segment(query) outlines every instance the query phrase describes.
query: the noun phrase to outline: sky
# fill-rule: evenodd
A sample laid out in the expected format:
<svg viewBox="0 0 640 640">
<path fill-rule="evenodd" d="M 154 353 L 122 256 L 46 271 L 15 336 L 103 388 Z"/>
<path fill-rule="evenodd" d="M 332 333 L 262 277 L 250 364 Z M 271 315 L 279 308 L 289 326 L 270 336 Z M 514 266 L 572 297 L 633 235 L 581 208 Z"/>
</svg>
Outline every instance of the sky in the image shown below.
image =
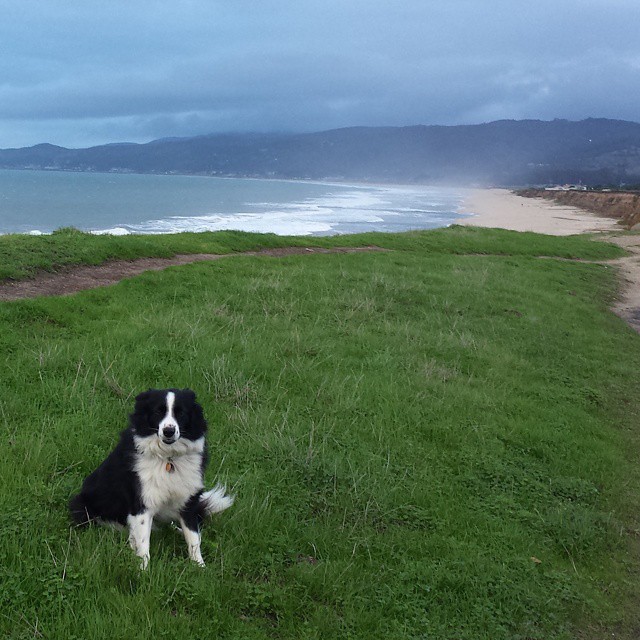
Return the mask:
<svg viewBox="0 0 640 640">
<path fill-rule="evenodd" d="M 640 121 L 640 0 L 190 0 L 109 0 L 73 2 L 68 0 L 0 0 L 0 149 L 47 142 L 69 147 L 225 132 L 305 132 L 352 126 L 383 126 L 475 124 L 500 119 L 536 119 L 604 117 Z"/>
</svg>

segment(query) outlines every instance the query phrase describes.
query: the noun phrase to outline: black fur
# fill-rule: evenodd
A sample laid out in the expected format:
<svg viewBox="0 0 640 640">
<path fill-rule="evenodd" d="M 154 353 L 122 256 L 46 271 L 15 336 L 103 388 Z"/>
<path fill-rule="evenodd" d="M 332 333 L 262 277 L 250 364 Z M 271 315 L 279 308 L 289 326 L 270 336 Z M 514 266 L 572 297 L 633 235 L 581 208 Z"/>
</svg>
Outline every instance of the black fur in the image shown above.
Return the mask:
<svg viewBox="0 0 640 640">
<path fill-rule="evenodd" d="M 184 520 L 185 524 L 193 531 L 199 531 L 200 528 L 205 519 L 206 513 L 201 501 L 202 492 L 198 492 L 197 494 L 193 495 L 182 510 L 180 514 Z"/>
<path fill-rule="evenodd" d="M 134 412 L 130 415 L 129 426 L 121 433 L 118 444 L 97 469 L 86 478 L 79 494 L 70 499 L 69 506 L 72 519 L 77 525 L 85 525 L 95 521 L 127 525 L 127 516 L 141 514 L 145 509 L 142 499 L 140 479 L 135 470 L 137 452 L 133 436 L 148 437 L 157 435 L 159 422 L 164 418 L 166 411 L 166 398 L 169 391 L 175 393 L 174 415 L 180 429 L 180 438 L 195 441 L 204 436 L 207 426 L 201 406 L 197 403 L 195 393 L 188 389 L 173 389 L 161 390 L 151 389 L 136 396 Z M 180 509 L 185 521 L 196 530 L 204 517 L 199 491 Z M 201 472 L 203 476 L 208 459 L 206 446 L 201 456 Z"/>
</svg>

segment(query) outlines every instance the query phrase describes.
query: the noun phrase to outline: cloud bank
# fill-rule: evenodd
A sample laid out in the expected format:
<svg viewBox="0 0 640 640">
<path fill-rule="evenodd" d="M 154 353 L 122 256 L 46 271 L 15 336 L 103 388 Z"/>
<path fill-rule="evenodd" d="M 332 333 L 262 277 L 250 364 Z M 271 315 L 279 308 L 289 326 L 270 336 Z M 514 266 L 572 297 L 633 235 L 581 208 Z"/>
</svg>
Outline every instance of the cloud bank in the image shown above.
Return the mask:
<svg viewBox="0 0 640 640">
<path fill-rule="evenodd" d="M 406 0 L 401 3 L 373 3 L 360 0 L 251 1 L 215 2 L 204 0 L 132 3 L 121 1 L 72 3 L 50 0 L 46 3 L 0 2 L 4 18 L 0 27 L 0 148 L 46 142 L 74 146 L 230 131 L 308 131 L 355 125 L 461 124 L 506 118 L 579 119 L 591 116 L 640 120 L 637 97 L 640 93 L 640 42 L 637 37 L 640 3 L 623 0 L 542 0 L 534 4 L 517 0 L 451 0 L 445 3 L 428 0 Z"/>
</svg>

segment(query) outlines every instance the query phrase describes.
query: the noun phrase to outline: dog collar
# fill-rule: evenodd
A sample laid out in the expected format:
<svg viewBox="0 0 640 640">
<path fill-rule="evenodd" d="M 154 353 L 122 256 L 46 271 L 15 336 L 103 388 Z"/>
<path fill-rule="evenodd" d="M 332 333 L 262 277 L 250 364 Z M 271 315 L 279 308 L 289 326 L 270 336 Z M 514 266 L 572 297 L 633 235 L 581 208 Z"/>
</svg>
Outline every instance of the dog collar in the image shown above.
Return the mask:
<svg viewBox="0 0 640 640">
<path fill-rule="evenodd" d="M 172 460 L 172 458 L 169 458 L 166 463 L 165 468 L 166 472 L 171 473 L 175 472 L 175 466 Z"/>
</svg>

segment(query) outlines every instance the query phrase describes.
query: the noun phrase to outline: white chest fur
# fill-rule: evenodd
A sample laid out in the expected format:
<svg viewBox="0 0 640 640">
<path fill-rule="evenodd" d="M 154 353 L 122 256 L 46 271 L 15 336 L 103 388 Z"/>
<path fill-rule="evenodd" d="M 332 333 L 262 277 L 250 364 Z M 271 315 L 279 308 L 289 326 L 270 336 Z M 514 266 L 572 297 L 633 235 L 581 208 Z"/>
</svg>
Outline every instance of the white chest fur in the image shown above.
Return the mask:
<svg viewBox="0 0 640 640">
<path fill-rule="evenodd" d="M 201 461 L 204 448 L 204 438 L 194 441 L 181 438 L 171 446 L 164 445 L 155 435 L 147 438 L 135 438 L 137 455 L 134 467 L 140 481 L 142 502 L 151 515 L 163 520 L 177 519 L 180 511 L 194 494 L 204 488 L 201 467 Z"/>
</svg>

